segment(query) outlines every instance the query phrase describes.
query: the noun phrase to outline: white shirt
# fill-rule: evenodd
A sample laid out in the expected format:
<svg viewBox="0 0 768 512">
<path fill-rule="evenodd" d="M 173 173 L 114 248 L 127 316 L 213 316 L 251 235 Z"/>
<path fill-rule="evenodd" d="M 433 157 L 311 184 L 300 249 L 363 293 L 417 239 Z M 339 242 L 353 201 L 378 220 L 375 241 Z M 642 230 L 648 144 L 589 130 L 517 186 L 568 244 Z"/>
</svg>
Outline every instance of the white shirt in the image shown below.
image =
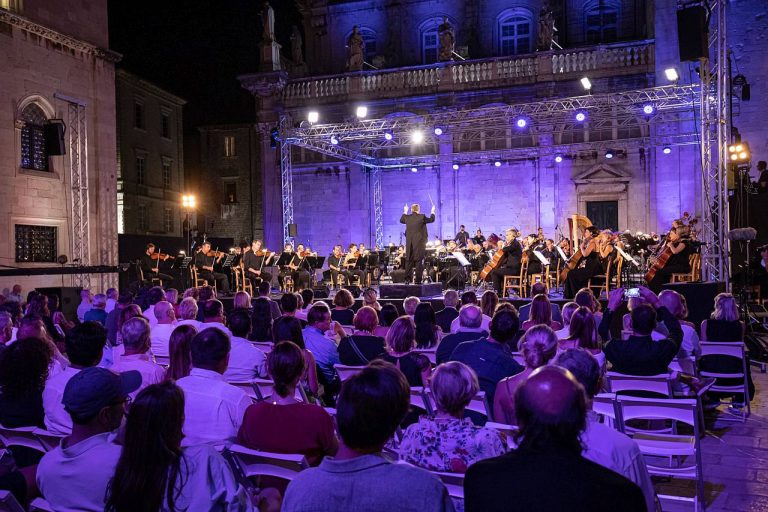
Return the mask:
<svg viewBox="0 0 768 512">
<path fill-rule="evenodd" d="M 115 308 L 117 303 L 116 299 L 114 299 L 108 298 L 106 301 L 105 312 L 109 313 L 110 312 Z"/>
<path fill-rule="evenodd" d="M 154 311 L 155 305 L 150 305 L 143 313 L 143 314 L 149 322 L 150 326 L 154 328 L 155 325 L 157 325 L 158 321 L 155 315 Z"/>
<path fill-rule="evenodd" d="M 230 443 L 234 442 L 243 419 L 245 411 L 252 402 L 244 391 L 225 382 L 223 375 L 214 371 L 197 368 L 193 368 L 188 376 L 178 380 L 177 384 L 185 393 L 185 423 L 183 429 L 185 436 L 182 445 L 189 446 L 200 444 L 218 444 L 223 442 Z"/>
<path fill-rule="evenodd" d="M 569 337 L 570 333 L 569 332 L 569 326 L 566 326 L 561 329 L 556 331 L 555 332 L 555 333 L 558 339 L 561 340 Z"/>
<path fill-rule="evenodd" d="M 266 376 L 265 362 L 266 358 L 264 353 L 253 345 L 251 342 L 244 338 L 232 336 L 231 341 L 231 347 L 228 367 L 224 374 L 225 380 L 231 382 L 238 382 L 249 381 L 255 378 Z"/>
<path fill-rule="evenodd" d="M 176 328 L 177 327 L 181 325 L 190 325 L 194 327 L 199 331 L 200 329 L 201 322 L 195 319 L 187 319 L 183 320 L 178 320 L 176 324 Z"/>
<path fill-rule="evenodd" d="M 308 319 L 308 313 L 309 309 L 297 309 L 295 312 L 295 316 L 297 319 L 307 321 Z"/>
<path fill-rule="evenodd" d="M 60 445 L 44 455 L 37 468 L 36 481 L 41 493 L 53 510 L 59 512 L 104 511 L 106 490 L 115 470 L 122 448 L 112 442 L 114 435 L 110 433 L 103 433 L 85 439 L 74 445 L 63 447 L 66 443 L 66 438 Z"/>
<path fill-rule="evenodd" d="M 649 511 L 655 511 L 655 493 L 646 464 L 636 442 L 616 430 L 598 422 L 597 417 L 593 412 L 589 410 L 587 420 L 587 426 L 581 437 L 585 449 L 582 455 L 586 458 L 626 477 L 640 487 L 646 500 Z"/>
<path fill-rule="evenodd" d="M 483 313 L 480 329 L 485 331 L 490 332 L 490 325 L 492 318 L 484 314 Z M 461 331 L 460 317 L 456 317 L 451 324 L 450 333 L 455 333 Z"/>
<path fill-rule="evenodd" d="M 216 328 L 220 330 L 226 334 L 231 338 L 232 334 L 230 330 L 223 324 L 219 322 L 202 322 L 198 328 L 199 332 L 209 328 Z"/>
<path fill-rule="evenodd" d="M 64 390 L 69 380 L 82 370 L 69 366 L 61 372 L 47 380 L 42 395 L 44 412 L 45 414 L 44 422 L 47 430 L 53 434 L 62 435 L 70 435 L 72 428 L 72 421 L 70 416 L 65 410 L 62 401 Z"/>
<path fill-rule="evenodd" d="M 165 369 L 153 361 L 148 353 L 143 354 L 123 355 L 118 362 L 112 366 L 111 370 L 118 373 L 121 373 L 132 370 L 136 370 L 141 374 L 142 380 L 140 387 L 130 395 L 133 400 L 139 392 L 150 385 L 159 383 L 163 381 L 165 377 Z"/>
<path fill-rule="evenodd" d="M 84 322 L 84 317 L 86 313 L 92 309 L 92 304 L 88 301 L 81 301 L 77 308 L 76 313 L 78 318 L 81 323 Z"/>
<path fill-rule="evenodd" d="M 695 375 L 695 361 L 699 356 L 701 349 L 699 336 L 694 328 L 686 324 L 681 323 L 680 326 L 683 332 L 683 339 L 677 357 L 682 369 L 688 374 Z"/>
<path fill-rule="evenodd" d="M 161 356 L 169 356 L 169 340 L 173 330 L 178 326 L 174 323 L 170 324 L 159 324 L 159 323 L 151 327 L 150 341 L 151 351 L 154 355 Z"/>
</svg>

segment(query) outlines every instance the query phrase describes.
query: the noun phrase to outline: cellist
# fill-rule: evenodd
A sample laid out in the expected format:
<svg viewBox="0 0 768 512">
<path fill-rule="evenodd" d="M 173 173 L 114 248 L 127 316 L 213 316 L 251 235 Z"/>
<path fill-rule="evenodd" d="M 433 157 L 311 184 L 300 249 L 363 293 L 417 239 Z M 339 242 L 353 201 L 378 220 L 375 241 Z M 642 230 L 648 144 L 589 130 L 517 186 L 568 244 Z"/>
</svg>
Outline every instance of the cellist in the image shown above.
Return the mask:
<svg viewBox="0 0 768 512">
<path fill-rule="evenodd" d="M 668 233 L 656 264 L 655 263 L 651 270 L 656 269 L 648 283 L 648 287 L 655 293 L 659 293 L 663 285 L 669 282 L 673 273 L 686 273 L 690 272 L 690 264 L 689 260 L 690 248 L 688 241 L 679 235 L 677 227 L 672 227 Z M 665 251 L 669 253 L 667 258 L 664 257 Z"/>
<path fill-rule="evenodd" d="M 522 247 L 517 238 L 520 232 L 514 228 L 506 230 L 506 243 L 500 250 L 504 253 L 500 261 L 498 266 L 491 272 L 490 276 L 496 289 L 500 296 L 503 296 L 503 283 L 505 275 L 519 276 L 521 269 Z"/>
<path fill-rule="evenodd" d="M 597 244 L 597 238 L 600 233 L 598 228 L 594 226 L 590 226 L 585 229 L 584 234 L 584 239 L 580 242 L 579 250 L 581 258 L 584 262 L 583 267 L 570 270 L 567 274 L 564 284 L 563 296 L 567 299 L 572 299 L 579 290 L 586 285 L 592 276 L 600 274 L 602 270 L 599 251 Z"/>
</svg>

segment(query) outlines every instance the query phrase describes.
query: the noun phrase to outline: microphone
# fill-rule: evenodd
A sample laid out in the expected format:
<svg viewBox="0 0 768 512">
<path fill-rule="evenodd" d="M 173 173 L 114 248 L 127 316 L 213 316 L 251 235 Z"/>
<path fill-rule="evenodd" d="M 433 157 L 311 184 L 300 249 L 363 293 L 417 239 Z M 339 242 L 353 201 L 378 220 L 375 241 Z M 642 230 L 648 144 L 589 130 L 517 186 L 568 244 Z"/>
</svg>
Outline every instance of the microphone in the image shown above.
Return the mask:
<svg viewBox="0 0 768 512">
<path fill-rule="evenodd" d="M 731 241 L 747 241 L 754 240 L 757 236 L 757 231 L 751 227 L 741 228 L 733 229 L 728 232 L 728 239 Z"/>
</svg>

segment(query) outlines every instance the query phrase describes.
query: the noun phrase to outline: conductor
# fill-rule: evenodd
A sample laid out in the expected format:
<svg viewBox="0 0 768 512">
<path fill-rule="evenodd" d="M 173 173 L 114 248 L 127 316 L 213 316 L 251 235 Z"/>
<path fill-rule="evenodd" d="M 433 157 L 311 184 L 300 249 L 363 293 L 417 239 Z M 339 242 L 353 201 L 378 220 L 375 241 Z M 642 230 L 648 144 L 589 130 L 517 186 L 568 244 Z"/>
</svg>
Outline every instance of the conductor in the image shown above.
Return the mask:
<svg viewBox="0 0 768 512">
<path fill-rule="evenodd" d="M 406 282 L 410 282 L 412 272 L 415 266 L 416 275 L 415 278 L 415 283 L 420 284 L 422 280 L 423 270 L 423 264 L 428 236 L 426 225 L 435 221 L 435 206 L 433 205 L 429 217 L 420 213 L 420 208 L 418 204 L 414 204 L 410 207 L 411 213 L 408 213 L 408 205 L 405 205 L 403 215 L 401 216 L 400 223 L 405 224 L 406 228 L 405 235 L 406 239 L 405 246 L 406 250 L 404 268 L 406 276 L 405 277 Z"/>
</svg>

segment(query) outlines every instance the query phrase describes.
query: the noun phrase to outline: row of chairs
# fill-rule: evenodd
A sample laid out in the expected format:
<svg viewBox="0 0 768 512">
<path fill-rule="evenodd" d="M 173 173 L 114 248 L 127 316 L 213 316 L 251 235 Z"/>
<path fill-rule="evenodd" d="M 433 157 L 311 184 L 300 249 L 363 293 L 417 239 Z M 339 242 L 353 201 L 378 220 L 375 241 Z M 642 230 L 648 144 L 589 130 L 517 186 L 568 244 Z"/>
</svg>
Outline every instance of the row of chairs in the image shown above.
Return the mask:
<svg viewBox="0 0 768 512">
<path fill-rule="evenodd" d="M 5 449 L 11 448 L 15 446 L 28 448 L 44 454 L 58 446 L 64 436 L 58 436 L 38 427 L 30 427 L 8 428 L 0 425 L 0 444 Z M 25 512 L 23 508 L 9 491 L 0 491 L 0 509 L 4 512 Z M 29 505 L 28 512 L 54 512 L 47 501 L 42 498 L 36 498 Z"/>
</svg>

